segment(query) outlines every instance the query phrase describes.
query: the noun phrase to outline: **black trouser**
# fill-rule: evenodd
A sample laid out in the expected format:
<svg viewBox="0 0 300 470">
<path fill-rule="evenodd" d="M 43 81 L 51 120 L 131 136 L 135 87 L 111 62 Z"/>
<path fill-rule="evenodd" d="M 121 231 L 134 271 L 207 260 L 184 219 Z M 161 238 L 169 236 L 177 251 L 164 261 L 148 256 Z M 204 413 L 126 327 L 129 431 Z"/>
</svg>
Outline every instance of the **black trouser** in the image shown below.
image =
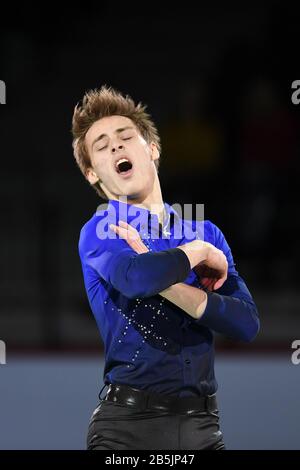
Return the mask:
<svg viewBox="0 0 300 470">
<path fill-rule="evenodd" d="M 140 411 L 129 406 L 117 404 L 110 401 L 102 400 L 92 415 L 89 426 L 87 441 L 87 449 L 92 450 L 138 450 L 142 449 L 151 450 L 225 450 L 222 434 L 219 427 L 219 418 L 218 411 L 199 411 L 188 414 L 177 414 L 164 411 L 152 410 Z"/>
</svg>

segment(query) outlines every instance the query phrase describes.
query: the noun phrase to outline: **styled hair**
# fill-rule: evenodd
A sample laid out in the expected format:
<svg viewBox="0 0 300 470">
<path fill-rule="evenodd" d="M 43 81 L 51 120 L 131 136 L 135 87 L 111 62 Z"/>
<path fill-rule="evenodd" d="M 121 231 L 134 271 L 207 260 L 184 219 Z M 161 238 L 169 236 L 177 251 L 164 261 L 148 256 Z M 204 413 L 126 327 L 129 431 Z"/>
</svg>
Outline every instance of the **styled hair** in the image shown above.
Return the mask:
<svg viewBox="0 0 300 470">
<path fill-rule="evenodd" d="M 160 153 L 161 148 L 159 135 L 156 127 L 150 116 L 146 111 L 146 106 L 141 103 L 135 104 L 131 97 L 127 95 L 125 96 L 111 87 L 103 86 L 99 89 L 90 90 L 84 94 L 81 106 L 78 102 L 74 110 L 72 121 L 73 148 L 76 161 L 81 171 L 86 178 L 87 169 L 91 167 L 91 161 L 85 141 L 85 137 L 90 127 L 97 121 L 102 118 L 116 115 L 128 117 L 135 125 L 148 144 L 154 141 Z M 102 199 L 107 199 L 107 197 L 100 187 L 99 182 L 92 185 Z M 159 158 L 154 162 L 158 170 Z"/>
</svg>

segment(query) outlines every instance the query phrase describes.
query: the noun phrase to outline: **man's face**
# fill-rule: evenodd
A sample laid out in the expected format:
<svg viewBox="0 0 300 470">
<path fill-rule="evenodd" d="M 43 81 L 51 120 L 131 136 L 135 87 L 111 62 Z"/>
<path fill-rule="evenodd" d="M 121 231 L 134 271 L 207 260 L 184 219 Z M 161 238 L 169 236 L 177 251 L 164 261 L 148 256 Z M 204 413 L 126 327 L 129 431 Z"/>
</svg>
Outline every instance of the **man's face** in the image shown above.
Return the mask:
<svg viewBox="0 0 300 470">
<path fill-rule="evenodd" d="M 107 195 L 110 198 L 121 196 L 127 196 L 134 199 L 147 196 L 152 190 L 155 178 L 156 172 L 154 161 L 159 158 L 159 153 L 154 143 L 149 145 L 142 136 L 134 124 L 129 118 L 121 116 L 109 116 L 96 121 L 87 132 L 85 139 L 92 166 L 87 172 L 86 176 L 90 183 L 95 184 L 98 180 L 102 189 Z"/>
</svg>

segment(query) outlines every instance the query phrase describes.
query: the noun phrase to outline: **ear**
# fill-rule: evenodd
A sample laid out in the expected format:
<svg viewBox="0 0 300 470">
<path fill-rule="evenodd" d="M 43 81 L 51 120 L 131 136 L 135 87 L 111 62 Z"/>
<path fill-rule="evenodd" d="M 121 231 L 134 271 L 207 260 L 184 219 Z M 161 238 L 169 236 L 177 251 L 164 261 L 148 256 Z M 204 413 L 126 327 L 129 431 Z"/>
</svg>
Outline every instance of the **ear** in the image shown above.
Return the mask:
<svg viewBox="0 0 300 470">
<path fill-rule="evenodd" d="M 99 180 L 99 178 L 92 168 L 88 168 L 85 175 L 87 180 L 88 180 L 91 185 L 92 185 L 98 182 Z"/>
<path fill-rule="evenodd" d="M 151 159 L 153 161 L 158 160 L 160 156 L 158 149 L 155 143 L 153 142 L 152 141 L 150 145 Z"/>
</svg>

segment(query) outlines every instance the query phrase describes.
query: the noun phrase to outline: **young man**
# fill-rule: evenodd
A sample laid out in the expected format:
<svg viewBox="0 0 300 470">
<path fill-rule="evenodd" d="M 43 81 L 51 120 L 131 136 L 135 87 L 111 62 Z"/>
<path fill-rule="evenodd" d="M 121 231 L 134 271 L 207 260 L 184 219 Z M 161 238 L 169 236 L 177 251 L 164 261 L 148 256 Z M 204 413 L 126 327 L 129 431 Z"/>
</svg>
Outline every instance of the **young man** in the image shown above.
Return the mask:
<svg viewBox="0 0 300 470">
<path fill-rule="evenodd" d="M 213 330 L 239 340 L 250 341 L 256 336 L 259 326 L 257 308 L 244 282 L 236 270 L 230 249 L 221 231 L 211 221 L 187 221 L 163 200 L 158 174 L 160 142 L 156 127 L 142 105 L 110 88 L 103 87 L 86 93 L 81 106 L 76 106 L 73 117 L 73 145 L 75 158 L 86 179 L 108 203 L 97 211 L 81 230 L 79 248 L 88 299 L 102 336 L 105 348 L 104 382 L 108 387 L 106 395 L 94 412 L 90 422 L 87 449 L 225 449 L 220 429 L 216 395 L 217 385 L 214 374 L 214 357 Z"/>
</svg>

